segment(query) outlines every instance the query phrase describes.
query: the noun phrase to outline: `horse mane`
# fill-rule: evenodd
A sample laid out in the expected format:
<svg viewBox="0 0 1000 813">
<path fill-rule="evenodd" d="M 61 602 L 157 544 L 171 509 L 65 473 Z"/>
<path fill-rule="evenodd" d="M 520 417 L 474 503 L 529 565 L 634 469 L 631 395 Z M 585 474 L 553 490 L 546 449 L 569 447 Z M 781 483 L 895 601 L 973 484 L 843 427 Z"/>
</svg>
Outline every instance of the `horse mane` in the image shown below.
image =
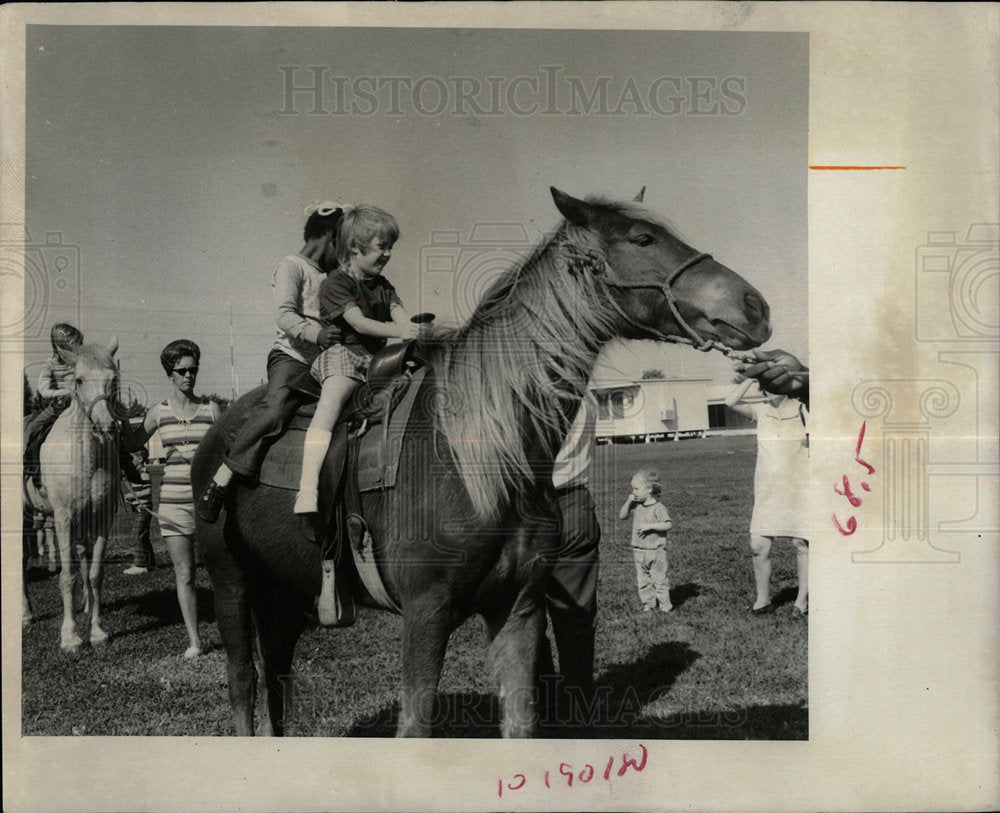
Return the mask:
<svg viewBox="0 0 1000 813">
<path fill-rule="evenodd" d="M 517 492 L 535 481 L 539 473 L 532 464 L 553 462 L 580 401 L 587 393 L 587 384 L 600 347 L 616 333 L 616 311 L 601 305 L 603 287 L 591 272 L 606 263 L 605 247 L 594 232 L 564 222 L 550 238 L 542 241 L 530 255 L 501 274 L 489 288 L 466 325 L 456 329 L 435 331 L 429 345 L 431 362 L 440 382 L 437 426 L 449 442 L 456 466 L 479 518 L 494 521 Z M 634 209 L 604 202 L 614 214 Z"/>
<path fill-rule="evenodd" d="M 115 366 L 113 358 L 111 354 L 104 346 L 94 343 L 82 345 L 74 353 L 74 361 L 84 360 L 91 367 L 98 367 L 109 368 Z"/>
</svg>

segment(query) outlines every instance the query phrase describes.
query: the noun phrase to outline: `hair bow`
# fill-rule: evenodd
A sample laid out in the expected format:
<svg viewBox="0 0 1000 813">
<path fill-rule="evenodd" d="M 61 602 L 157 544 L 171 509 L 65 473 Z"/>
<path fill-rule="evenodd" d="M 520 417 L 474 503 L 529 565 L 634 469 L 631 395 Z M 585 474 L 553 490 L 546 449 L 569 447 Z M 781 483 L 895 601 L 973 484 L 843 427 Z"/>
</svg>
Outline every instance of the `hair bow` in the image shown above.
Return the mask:
<svg viewBox="0 0 1000 813">
<path fill-rule="evenodd" d="M 329 216 L 339 211 L 345 214 L 352 208 L 351 206 L 330 201 L 325 202 L 305 207 L 305 213 L 307 216 L 315 213 L 323 217 Z"/>
</svg>

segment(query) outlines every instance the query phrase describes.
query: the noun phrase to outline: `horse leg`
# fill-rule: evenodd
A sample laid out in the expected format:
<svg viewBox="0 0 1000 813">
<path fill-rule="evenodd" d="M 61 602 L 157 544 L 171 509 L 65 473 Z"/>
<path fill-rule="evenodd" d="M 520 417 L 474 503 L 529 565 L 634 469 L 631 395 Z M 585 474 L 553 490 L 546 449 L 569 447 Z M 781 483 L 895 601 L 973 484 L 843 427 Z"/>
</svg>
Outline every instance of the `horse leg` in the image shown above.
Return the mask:
<svg viewBox="0 0 1000 813">
<path fill-rule="evenodd" d="M 22 569 L 21 573 L 22 587 L 22 628 L 28 627 L 34 620 L 33 611 L 27 590 L 27 578 L 31 557 L 32 559 L 31 542 L 31 538 L 26 529 L 22 540 Z"/>
<path fill-rule="evenodd" d="M 241 564 L 237 561 L 221 538 L 205 533 L 204 538 L 203 558 L 212 578 L 215 613 L 222 644 L 226 654 L 228 694 L 237 736 L 254 736 L 254 712 L 256 703 L 257 675 L 253 657 L 254 635 L 249 602 L 246 575 Z"/>
<path fill-rule="evenodd" d="M 254 596 L 254 615 L 258 632 L 257 637 L 259 660 L 265 685 L 266 697 L 262 718 L 257 732 L 259 736 L 284 736 L 286 727 L 285 712 L 285 699 L 286 681 L 290 678 L 295 647 L 303 629 L 304 617 L 300 609 L 283 594 L 273 595 L 269 600 L 258 605 L 258 597 L 269 594 L 271 590 L 251 591 Z"/>
<path fill-rule="evenodd" d="M 53 574 L 59 569 L 58 552 L 58 546 L 54 522 L 51 517 L 46 517 L 44 525 L 41 533 L 45 541 L 48 557 L 48 571 Z"/>
<path fill-rule="evenodd" d="M 501 735 L 506 738 L 520 738 L 533 736 L 537 720 L 535 696 L 538 648 L 545 629 L 545 615 L 542 603 L 541 589 L 536 585 L 523 588 L 513 604 L 484 615 L 491 640 L 489 653 L 493 677 L 499 685 L 502 714 Z"/>
<path fill-rule="evenodd" d="M 421 598 L 407 605 L 404 611 L 402 645 L 402 681 L 401 708 L 396 737 L 429 737 L 432 733 L 432 723 L 437 690 L 450 631 L 449 605 L 446 597 L 434 595 Z"/>
<path fill-rule="evenodd" d="M 88 582 L 90 587 L 89 593 L 92 598 L 90 613 L 90 644 L 104 643 L 109 638 L 108 633 L 102 628 L 100 615 L 101 605 L 101 592 L 103 576 L 103 556 L 106 543 L 106 537 L 100 534 L 95 540 L 92 551 L 92 559 L 90 565 Z"/>
<path fill-rule="evenodd" d="M 58 516 L 55 522 L 61 561 L 61 567 L 59 581 L 63 605 L 63 621 L 61 629 L 61 648 L 68 653 L 75 653 L 83 641 L 76 633 L 74 617 L 74 590 L 76 578 L 73 568 L 73 524 L 70 518 L 65 516 Z"/>
</svg>

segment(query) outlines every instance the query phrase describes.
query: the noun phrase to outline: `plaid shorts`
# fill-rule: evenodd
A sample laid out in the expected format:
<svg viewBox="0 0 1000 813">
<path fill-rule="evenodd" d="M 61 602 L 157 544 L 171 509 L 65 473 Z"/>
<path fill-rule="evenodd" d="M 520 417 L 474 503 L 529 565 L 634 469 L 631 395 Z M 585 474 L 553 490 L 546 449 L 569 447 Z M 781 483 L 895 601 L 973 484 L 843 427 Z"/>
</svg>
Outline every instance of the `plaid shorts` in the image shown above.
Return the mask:
<svg viewBox="0 0 1000 813">
<path fill-rule="evenodd" d="M 313 362 L 310 369 L 312 377 L 321 384 L 330 376 L 339 375 L 361 382 L 365 381 L 370 360 L 373 356 L 362 349 L 356 350 L 340 344 L 335 344 L 320 353 Z"/>
</svg>

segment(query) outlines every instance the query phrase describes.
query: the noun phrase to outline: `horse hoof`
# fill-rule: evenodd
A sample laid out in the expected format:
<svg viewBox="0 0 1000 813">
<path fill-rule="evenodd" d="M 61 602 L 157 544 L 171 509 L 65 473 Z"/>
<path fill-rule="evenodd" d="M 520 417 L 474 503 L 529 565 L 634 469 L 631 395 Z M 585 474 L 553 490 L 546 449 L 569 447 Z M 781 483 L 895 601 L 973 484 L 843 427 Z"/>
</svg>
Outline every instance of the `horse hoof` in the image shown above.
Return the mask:
<svg viewBox="0 0 1000 813">
<path fill-rule="evenodd" d="M 71 641 L 62 643 L 61 648 L 64 653 L 69 656 L 75 656 L 79 654 L 82 643 L 81 639 L 77 638 L 75 642 Z"/>
<path fill-rule="evenodd" d="M 34 622 L 34 617 L 31 615 L 22 616 L 22 628 L 25 629 L 32 625 Z"/>
<path fill-rule="evenodd" d="M 106 643 L 110 637 L 103 629 L 99 628 L 91 631 L 90 642 L 93 645 L 98 645 Z"/>
</svg>

